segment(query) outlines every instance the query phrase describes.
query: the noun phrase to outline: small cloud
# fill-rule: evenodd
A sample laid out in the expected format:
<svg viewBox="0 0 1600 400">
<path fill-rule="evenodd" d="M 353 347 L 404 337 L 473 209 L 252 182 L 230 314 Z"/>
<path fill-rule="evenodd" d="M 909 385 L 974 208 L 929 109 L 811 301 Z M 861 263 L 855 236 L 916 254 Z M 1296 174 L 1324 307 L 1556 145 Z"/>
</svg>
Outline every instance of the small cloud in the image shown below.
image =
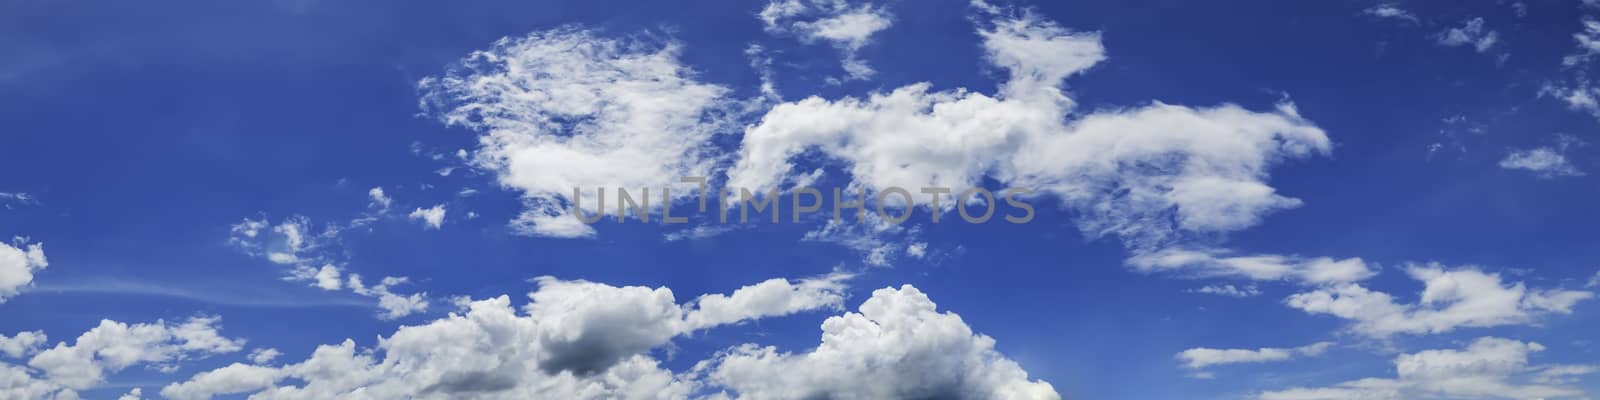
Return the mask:
<svg viewBox="0 0 1600 400">
<path fill-rule="evenodd" d="M 1387 19 L 1403 20 L 1415 24 L 1419 23 L 1419 19 L 1414 15 L 1407 11 L 1399 8 L 1391 4 L 1381 4 L 1364 10 L 1363 13 L 1370 16 Z"/>
<path fill-rule="evenodd" d="M 439 204 L 427 209 L 419 208 L 416 209 L 408 215 L 409 219 L 422 221 L 425 226 L 432 229 L 439 229 L 443 224 L 446 211 L 444 204 Z"/>
<path fill-rule="evenodd" d="M 1440 45 L 1452 47 L 1465 46 L 1470 46 L 1480 53 L 1486 52 L 1492 48 L 1498 43 L 1499 33 L 1484 27 L 1484 19 L 1480 17 L 1468 21 L 1461 27 L 1450 29 L 1440 33 L 1437 40 Z"/>
<path fill-rule="evenodd" d="M 1503 159 L 1499 162 L 1499 166 L 1506 169 L 1517 169 L 1530 171 L 1536 173 L 1541 179 L 1551 179 L 1559 177 L 1565 177 L 1584 176 L 1585 174 L 1570 163 L 1566 157 L 1557 148 L 1547 147 L 1541 147 L 1528 150 L 1513 150 Z"/>
</svg>

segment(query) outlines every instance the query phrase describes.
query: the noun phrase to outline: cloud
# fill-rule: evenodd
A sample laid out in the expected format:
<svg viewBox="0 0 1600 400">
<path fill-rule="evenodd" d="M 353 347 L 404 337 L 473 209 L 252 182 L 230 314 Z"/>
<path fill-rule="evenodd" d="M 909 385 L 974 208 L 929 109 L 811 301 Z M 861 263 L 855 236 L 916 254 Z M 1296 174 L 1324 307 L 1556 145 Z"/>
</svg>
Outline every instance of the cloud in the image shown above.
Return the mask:
<svg viewBox="0 0 1600 400">
<path fill-rule="evenodd" d="M 1529 365 L 1529 355 L 1546 349 L 1541 344 L 1484 336 L 1461 350 L 1441 349 L 1399 355 L 1394 359 L 1397 378 L 1366 378 L 1318 388 L 1298 388 L 1260 393 L 1261 400 L 1283 400 L 1406 399 L 1441 398 L 1508 399 L 1585 398 L 1582 390 L 1564 382 L 1575 375 L 1593 373 L 1594 366 L 1566 365 Z"/>
<path fill-rule="evenodd" d="M 47 337 L 43 331 L 23 331 L 9 337 L 0 333 L 0 353 L 12 358 L 22 358 L 37 351 L 46 341 Z"/>
<path fill-rule="evenodd" d="M 311 220 L 303 216 L 292 216 L 275 225 L 269 224 L 266 218 L 245 220 L 231 227 L 229 243 L 249 255 L 261 257 L 273 263 L 288 266 L 283 279 L 293 282 L 304 282 L 309 286 L 329 291 L 347 290 L 355 294 L 377 299 L 381 319 L 394 319 L 425 311 L 429 304 L 426 293 L 399 294 L 390 289 L 409 281 L 406 277 L 383 277 L 377 285 L 367 286 L 359 274 L 346 271 L 340 259 L 342 253 L 336 251 L 342 233 L 371 222 L 364 217 L 354 220 L 348 225 L 329 224 L 317 233 Z M 438 215 L 442 220 L 443 210 L 441 205 Z"/>
<path fill-rule="evenodd" d="M 268 364 L 282 354 L 276 348 L 258 348 L 251 351 L 247 357 L 252 363 L 259 364 Z"/>
<path fill-rule="evenodd" d="M 1519 169 L 1534 172 L 1541 178 L 1548 179 L 1559 177 L 1582 176 L 1586 174 L 1573 166 L 1559 150 L 1551 147 L 1542 147 L 1528 150 L 1513 150 L 1503 159 L 1499 163 L 1499 167 L 1507 169 Z"/>
<path fill-rule="evenodd" d="M 1166 272 L 1171 273 L 1184 273 L 1200 277 L 1225 277 L 1258 280 L 1287 280 L 1306 285 L 1318 285 L 1357 282 L 1371 277 L 1378 273 L 1360 258 L 1349 258 L 1338 260 L 1327 257 L 1306 258 L 1302 257 L 1265 254 L 1234 256 L 1229 250 L 1206 248 L 1191 249 L 1183 248 L 1168 248 L 1157 251 L 1137 253 L 1125 262 L 1142 273 Z"/>
<path fill-rule="evenodd" d="M 732 391 L 741 399 L 1055 399 L 1060 397 L 1049 383 L 1030 379 L 1021 367 L 994 350 L 994 339 L 974 332 L 956 314 L 938 312 L 934 303 L 915 287 L 881 288 L 854 313 L 831 317 L 822 324 L 822 343 L 810 352 L 790 353 L 751 344 L 736 347 L 694 367 L 705 373 L 709 384 Z"/>
<path fill-rule="evenodd" d="M 1175 356 L 1186 368 L 1198 370 L 1212 366 L 1243 363 L 1259 363 L 1290 360 L 1296 357 L 1309 357 L 1321 355 L 1334 344 L 1331 342 L 1320 342 L 1309 345 L 1291 348 L 1262 348 L 1254 350 L 1246 349 L 1228 349 L 1192 348 L 1179 353 Z"/>
<path fill-rule="evenodd" d="M 1266 213 L 1299 206 L 1299 200 L 1282 196 L 1264 182 L 1269 167 L 1285 160 L 1327 153 L 1331 147 L 1325 134 L 1286 103 L 1273 112 L 1252 112 L 1231 104 L 1198 109 L 1155 102 L 1149 106 L 1074 114 L 1074 101 L 1063 91 L 1063 79 L 1083 72 L 1106 58 L 1098 33 L 1076 33 L 1026 11 L 1017 17 L 996 16 L 979 31 L 988 63 L 1010 74 L 994 95 L 959 89 L 934 92 L 928 83 L 913 84 L 863 98 L 847 97 L 832 100 L 815 97 L 775 105 L 745 131 L 737 162 L 728 173 L 728 186 L 765 190 L 804 178 L 792 161 L 804 154 L 818 154 L 844 163 L 855 190 L 878 191 L 891 187 L 910 188 L 939 187 L 961 189 L 978 186 L 987 177 L 1012 187 L 1033 188 L 1055 196 L 1080 215 L 1078 226 L 1087 236 L 1120 235 L 1131 245 L 1146 246 L 1186 233 L 1226 232 L 1252 226 Z M 917 205 L 931 206 L 931 196 L 918 196 Z M 954 203 L 948 196 L 940 200 L 944 208 Z M 979 9 L 998 10 L 981 3 Z"/>
<path fill-rule="evenodd" d="M 673 338 L 699 330 L 759 318 L 839 306 L 844 275 L 832 275 L 808 280 L 771 280 L 738 289 L 727 295 L 713 294 L 679 305 L 670 289 L 635 286 L 619 287 L 585 281 L 567 281 L 546 277 L 535 279 L 539 286 L 519 314 L 507 295 L 468 303 L 464 314 L 454 314 L 425 324 L 400 327 L 394 334 L 380 340 L 376 349 L 358 350 L 353 341 L 321 346 L 306 360 L 278 367 L 237 364 L 196 375 L 188 381 L 172 384 L 162 390 L 163 395 L 175 398 L 207 398 L 223 394 L 256 393 L 253 398 L 506 398 L 687 398 L 698 384 L 662 368 L 646 353 L 669 343 Z"/>
<path fill-rule="evenodd" d="M 393 203 L 393 199 L 385 194 L 384 190 L 380 187 L 374 187 L 367 192 L 371 201 L 370 206 L 383 210 L 387 210 Z"/>
<path fill-rule="evenodd" d="M 1600 55 L 1600 20 L 1585 17 L 1582 21 L 1584 30 L 1573 34 L 1577 47 L 1574 53 L 1563 58 L 1563 65 L 1569 67 L 1587 65 L 1596 55 Z"/>
<path fill-rule="evenodd" d="M 767 4 L 757 16 L 763 23 L 765 30 L 770 33 L 794 35 L 806 43 L 825 41 L 840 51 L 842 58 L 841 62 L 849 80 L 869 80 L 876 72 L 864 61 L 859 59 L 857 53 L 869 43 L 872 35 L 892 26 L 892 16 L 884 7 L 867 4 L 854 4 L 846 0 L 773 0 Z"/>
<path fill-rule="evenodd" d="M 680 44 L 640 37 L 606 38 L 576 27 L 565 27 L 497 41 L 491 48 L 472 53 L 444 75 L 420 80 L 423 109 L 448 125 L 462 126 L 480 133 L 479 146 L 472 154 L 470 163 L 496 174 L 499 184 L 522 192 L 526 208 L 511 226 L 516 232 L 533 236 L 566 237 L 592 237 L 595 231 L 569 214 L 574 207 L 591 214 L 603 209 L 596 196 L 599 188 L 663 188 L 685 177 L 708 177 L 717 158 L 709 141 L 726 120 L 728 88 L 695 81 L 693 71 L 679 63 Z M 655 192 L 656 201 L 670 201 L 692 196 L 694 185 L 677 185 L 671 195 Z M 583 198 L 572 198 L 575 189 L 582 189 Z"/>
<path fill-rule="evenodd" d="M 1256 296 L 1261 294 L 1259 289 L 1253 285 L 1237 287 L 1233 285 L 1208 285 L 1197 289 L 1190 290 L 1191 293 L 1212 294 L 1239 298 Z"/>
<path fill-rule="evenodd" d="M 1405 21 L 1415 24 L 1419 23 L 1419 19 L 1415 15 L 1392 4 L 1381 4 L 1366 9 L 1362 12 L 1367 15 L 1382 18 L 1393 19 Z"/>
<path fill-rule="evenodd" d="M 18 294 L 21 289 L 31 284 L 35 273 L 47 267 L 48 263 L 44 253 L 42 243 L 27 243 L 26 239 L 16 238 L 11 245 L 0 241 L 0 303 L 4 303 L 9 298 Z"/>
<path fill-rule="evenodd" d="M 1395 334 L 1439 334 L 1465 327 L 1488 327 L 1534 323 L 1541 316 L 1552 313 L 1569 314 L 1577 303 L 1595 297 L 1592 292 L 1554 289 L 1529 289 L 1521 282 L 1506 284 L 1498 274 L 1485 273 L 1473 267 L 1450 269 L 1436 264 L 1410 265 L 1406 271 L 1411 278 L 1423 282 L 1424 288 L 1417 303 L 1401 303 L 1388 294 L 1370 290 L 1357 284 L 1345 284 L 1292 295 L 1286 299 L 1286 305 L 1313 314 L 1326 314 L 1353 321 L 1353 332 L 1380 339 Z"/>
<path fill-rule="evenodd" d="M 425 227 L 436 230 L 440 228 L 444 221 L 446 210 L 444 204 L 439 204 L 427 209 L 417 208 L 408 215 L 408 219 L 421 221 Z"/>
<path fill-rule="evenodd" d="M 70 344 L 63 342 L 35 354 L 27 362 L 28 366 L 42 372 L 42 377 L 36 377 L 26 369 L 0 364 L 0 395 L 14 389 L 29 394 L 20 398 L 75 397 L 75 391 L 88 389 L 105 382 L 105 375 L 137 365 L 149 365 L 165 371 L 176 369 L 176 362 L 238 351 L 244 341 L 220 336 L 217 317 L 193 317 L 178 325 L 159 320 L 153 323 L 128 324 L 110 320 L 102 320 L 99 325 L 83 333 Z"/>
<path fill-rule="evenodd" d="M 1497 32 L 1484 27 L 1485 20 L 1480 17 L 1469 20 L 1460 27 L 1449 29 L 1437 35 L 1437 44 L 1451 47 L 1466 46 L 1474 48 L 1477 52 L 1482 53 L 1486 52 L 1495 46 L 1498 42 L 1499 36 Z"/>
</svg>

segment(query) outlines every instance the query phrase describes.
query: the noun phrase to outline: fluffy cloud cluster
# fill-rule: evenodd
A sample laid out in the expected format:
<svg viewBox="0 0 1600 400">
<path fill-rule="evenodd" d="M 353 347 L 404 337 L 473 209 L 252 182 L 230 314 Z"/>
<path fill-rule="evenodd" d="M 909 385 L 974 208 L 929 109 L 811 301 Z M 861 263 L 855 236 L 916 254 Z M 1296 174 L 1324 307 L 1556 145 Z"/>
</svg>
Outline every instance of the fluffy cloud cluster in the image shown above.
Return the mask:
<svg viewBox="0 0 1600 400">
<path fill-rule="evenodd" d="M 305 361 L 279 366 L 236 364 L 195 375 L 192 379 L 162 388 L 161 395 L 176 399 L 201 399 L 219 395 L 249 393 L 252 399 L 335 398 L 461 398 L 498 399 L 549 398 L 578 399 L 794 398 L 785 393 L 810 393 L 833 398 L 873 398 L 873 392 L 965 396 L 972 398 L 1057 398 L 1047 383 L 1027 381 L 1025 372 L 992 350 L 993 340 L 974 333 L 953 314 L 935 312 L 933 303 L 913 288 L 880 290 L 856 312 L 830 318 L 824 325 L 824 345 L 805 355 L 780 354 L 751 345 L 735 348 L 680 374 L 664 369 L 649 353 L 679 336 L 702 329 L 759 318 L 841 306 L 844 274 L 799 281 L 776 279 L 678 304 L 669 288 L 616 287 L 592 282 L 543 279 L 519 314 L 507 296 L 472 302 L 465 311 L 423 325 L 403 327 L 371 349 L 358 349 L 353 341 L 321 346 Z M 808 374 L 803 382 L 794 380 L 796 374 Z M 887 392 L 856 386 L 876 386 Z M 882 368 L 895 360 L 895 368 Z"/>
<path fill-rule="evenodd" d="M 1284 160 L 1328 152 L 1330 143 L 1324 133 L 1286 104 L 1271 112 L 1253 112 L 1231 104 L 1199 109 L 1159 103 L 1137 108 L 1074 114 L 1074 102 L 1063 89 L 1063 79 L 1085 71 L 1106 58 L 1098 33 L 1074 33 L 1027 12 L 1017 17 L 995 16 L 990 26 L 979 31 L 989 63 L 1009 73 L 1009 77 L 993 95 L 958 89 L 937 92 L 924 82 L 861 98 L 826 99 L 815 97 L 775 105 L 745 133 L 737 164 L 728 172 L 728 186 L 767 190 L 801 178 L 809 172 L 797 171 L 793 160 L 812 151 L 845 163 L 854 189 L 871 192 L 888 188 L 977 187 L 986 176 L 1013 187 L 1032 188 L 1055 195 L 1080 214 L 1079 227 L 1090 236 L 1117 234 L 1135 244 L 1166 240 L 1176 232 L 1225 232 L 1253 225 L 1267 212 L 1298 206 L 1300 201 L 1279 195 L 1264 183 L 1268 168 Z M 931 196 L 922 196 L 918 204 L 931 203 Z M 955 203 L 947 196 L 942 203 L 946 208 Z M 1001 12 L 982 4 L 979 9 Z"/>
<path fill-rule="evenodd" d="M 1394 361 L 1398 376 L 1394 378 L 1367 378 L 1319 388 L 1297 388 L 1263 393 L 1258 397 L 1263 400 L 1336 400 L 1359 399 L 1381 400 L 1420 399 L 1531 399 L 1586 398 L 1582 390 L 1569 384 L 1574 376 L 1594 373 L 1598 369 L 1592 365 L 1529 365 L 1529 355 L 1546 349 L 1541 344 L 1485 336 L 1476 340 L 1462 350 L 1430 350 L 1397 356 Z"/>
<path fill-rule="evenodd" d="M 1401 303 L 1389 294 L 1370 290 L 1358 284 L 1343 284 L 1292 295 L 1285 301 L 1289 306 L 1313 314 L 1326 314 L 1353 321 L 1352 331 L 1371 337 L 1385 337 L 1396 334 L 1434 334 L 1448 332 L 1464 327 L 1486 327 L 1532 323 L 1540 316 L 1551 313 L 1568 314 L 1577 303 L 1594 297 L 1593 292 L 1555 289 L 1530 289 L 1520 282 L 1506 284 L 1498 274 L 1486 273 L 1472 267 L 1449 269 L 1437 264 L 1407 266 L 1407 275 L 1424 283 L 1424 289 L 1416 303 Z"/>
<path fill-rule="evenodd" d="M 1127 263 L 1138 271 L 1147 273 L 1162 272 L 1186 273 L 1198 277 L 1225 277 L 1258 280 L 1286 280 L 1309 285 L 1319 285 L 1345 283 L 1360 281 L 1376 275 L 1376 271 L 1359 258 L 1350 258 L 1339 260 L 1326 257 L 1308 258 L 1267 254 L 1234 256 L 1228 250 L 1204 248 L 1197 249 L 1167 248 L 1159 251 L 1140 253 L 1128 259 Z"/>
<path fill-rule="evenodd" d="M 128 324 L 105 319 L 75 339 L 72 344 L 62 342 L 51 348 L 40 350 L 38 345 L 46 339 L 42 332 L 25 332 L 12 338 L 0 337 L 0 347 L 8 357 L 18 359 L 31 355 L 24 366 L 0 362 L 0 399 L 77 399 L 77 391 L 88 389 L 104 382 L 106 375 L 138 365 L 146 365 L 165 372 L 177 370 L 176 362 L 240 350 L 244 340 L 225 338 L 218 331 L 219 317 L 195 317 L 178 324 L 170 324 L 159 320 L 153 323 Z M 16 340 L 26 342 L 14 347 Z"/>
<path fill-rule="evenodd" d="M 1179 353 L 1175 356 L 1185 367 L 1198 370 L 1211 366 L 1244 363 L 1258 363 L 1289 360 L 1298 357 L 1319 356 L 1334 344 L 1330 342 L 1319 342 L 1310 345 L 1288 348 L 1232 349 L 1192 348 Z"/>
<path fill-rule="evenodd" d="M 28 243 L 21 239 L 16 239 L 12 245 L 0 241 L 0 303 L 4 303 L 8 298 L 14 296 L 33 281 L 34 273 L 49 266 L 45 256 L 42 243 Z"/>
<path fill-rule="evenodd" d="M 498 41 L 492 48 L 473 53 L 445 75 L 421 80 L 424 108 L 447 124 L 481 131 L 480 146 L 471 157 L 476 166 L 495 172 L 501 185 L 521 191 L 528 206 L 512 225 L 523 234 L 557 237 L 593 236 L 594 230 L 569 214 L 574 206 L 591 213 L 602 209 L 596 197 L 598 188 L 659 188 L 677 183 L 681 177 L 708 176 L 715 161 L 709 142 L 724 120 L 727 88 L 695 81 L 692 71 L 678 62 L 679 45 L 636 38 L 605 38 L 571 26 Z M 675 187 L 669 201 L 691 196 L 695 186 Z M 574 190 L 582 188 L 582 196 L 573 199 Z M 663 193 L 652 193 L 659 202 Z"/>
<path fill-rule="evenodd" d="M 288 281 L 299 282 L 328 291 L 347 290 L 355 294 L 377 299 L 381 318 L 393 319 L 425 311 L 429 304 L 426 293 L 400 294 L 391 289 L 409 282 L 405 277 L 384 277 L 374 285 L 365 284 L 361 275 L 347 271 L 336 262 L 330 249 L 337 245 L 341 232 L 370 223 L 371 217 L 358 218 L 347 225 L 330 225 L 317 232 L 308 217 L 294 216 L 283 220 L 276 225 L 270 224 L 266 218 L 244 220 L 231 228 L 230 243 L 246 253 L 289 268 L 284 277 Z M 375 201 L 388 198 L 377 188 L 371 192 Z M 439 213 L 442 221 L 442 206 Z"/>
<path fill-rule="evenodd" d="M 956 314 L 938 312 L 935 303 L 916 288 L 908 286 L 879 289 L 860 308 L 860 312 L 831 317 L 822 324 L 822 343 L 812 351 L 796 354 L 750 344 L 736 347 L 695 367 L 707 373 L 709 384 L 735 392 L 740 399 L 1060 399 L 1051 384 L 1031 379 L 1019 365 L 994 351 L 994 339 L 975 333 Z"/>
<path fill-rule="evenodd" d="M 773 0 L 766 5 L 758 16 L 769 33 L 794 35 L 804 42 L 826 41 L 842 53 L 842 65 L 849 79 L 864 80 L 872 77 L 876 72 L 856 55 L 869 42 L 872 35 L 891 26 L 892 18 L 885 8 L 868 4 L 854 4 L 846 0 Z"/>
</svg>

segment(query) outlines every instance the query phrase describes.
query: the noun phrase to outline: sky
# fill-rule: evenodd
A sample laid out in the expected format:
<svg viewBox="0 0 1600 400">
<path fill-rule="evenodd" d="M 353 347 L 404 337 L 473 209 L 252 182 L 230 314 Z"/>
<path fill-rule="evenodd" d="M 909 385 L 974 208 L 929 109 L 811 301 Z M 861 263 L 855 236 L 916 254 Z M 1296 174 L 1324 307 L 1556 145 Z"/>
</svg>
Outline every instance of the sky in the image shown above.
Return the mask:
<svg viewBox="0 0 1600 400">
<path fill-rule="evenodd" d="M 1514 1 L 933 1 L 877 0 L 400 2 L 299 0 L 135 3 L 91 1 L 0 3 L 0 281 L 0 399 L 444 399 L 1585 399 L 1600 395 L 1600 248 L 1596 243 L 1600 125 L 1600 3 L 1588 0 Z M 642 207 L 618 207 L 622 189 Z"/>
</svg>

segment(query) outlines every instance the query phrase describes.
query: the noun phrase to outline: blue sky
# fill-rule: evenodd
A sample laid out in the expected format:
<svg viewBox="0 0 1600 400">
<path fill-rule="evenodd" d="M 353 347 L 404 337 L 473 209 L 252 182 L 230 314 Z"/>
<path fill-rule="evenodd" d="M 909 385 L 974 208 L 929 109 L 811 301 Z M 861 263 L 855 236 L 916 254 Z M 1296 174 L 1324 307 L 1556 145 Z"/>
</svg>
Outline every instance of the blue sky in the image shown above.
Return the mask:
<svg viewBox="0 0 1600 400">
<path fill-rule="evenodd" d="M 1599 87 L 1589 82 L 1600 58 L 1600 6 L 1592 2 L 1146 1 L 999 2 L 814 0 L 645 2 L 341 2 L 284 0 L 246 3 L 11 2 L 0 6 L 0 170 L 0 336 L 0 398 L 565 398 L 1582 399 L 1600 392 L 1595 291 L 1600 284 L 1600 251 L 1593 236 Z M 916 194 L 910 220 L 829 223 L 824 210 L 792 223 L 788 201 L 800 187 L 874 194 L 899 186 Z M 715 187 L 779 190 L 784 221 L 720 225 L 678 178 L 705 175 Z M 1018 210 L 998 201 L 995 220 L 970 225 L 917 188 L 1028 188 L 1035 218 L 1020 225 L 999 219 Z M 570 196 L 598 188 L 652 188 L 652 221 L 579 223 Z M 680 224 L 662 224 L 660 189 L 668 187 Z"/>
</svg>

